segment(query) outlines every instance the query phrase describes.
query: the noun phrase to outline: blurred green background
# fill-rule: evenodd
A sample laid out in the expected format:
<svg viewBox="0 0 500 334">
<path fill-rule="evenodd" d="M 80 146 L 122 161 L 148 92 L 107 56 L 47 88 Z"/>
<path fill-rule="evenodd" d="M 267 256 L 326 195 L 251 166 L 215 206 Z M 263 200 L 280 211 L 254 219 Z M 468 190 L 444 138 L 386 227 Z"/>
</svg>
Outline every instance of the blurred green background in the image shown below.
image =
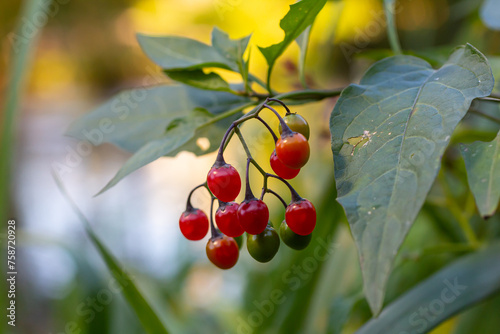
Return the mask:
<svg viewBox="0 0 500 334">
<path fill-rule="evenodd" d="M 175 333 L 253 333 L 309 333 L 324 333 L 347 320 L 343 333 L 352 333 L 371 317 L 366 302 L 360 299 L 361 281 L 357 256 L 342 209 L 336 202 L 328 120 L 335 101 L 331 100 L 292 108 L 307 117 L 313 131 L 311 161 L 293 183 L 302 194 L 314 202 L 320 214 L 314 240 L 305 252 L 293 252 L 282 245 L 276 258 L 268 264 L 257 263 L 243 250 L 238 264 L 226 273 L 216 268 L 205 257 L 205 240 L 195 243 L 184 240 L 177 226 L 187 195 L 192 187 L 202 182 L 214 159 L 214 154 L 198 157 L 184 152 L 173 158 L 163 158 L 134 173 L 108 192 L 93 198 L 130 155 L 108 144 L 92 148 L 63 135 L 70 123 L 122 89 L 168 82 L 159 69 L 143 55 L 135 38 L 136 32 L 182 35 L 209 43 L 211 28 L 217 26 L 236 38 L 252 33 L 252 51 L 251 72 L 264 79 L 267 68 L 255 45 L 266 46 L 280 41 L 283 33 L 278 24 L 294 1 L 238 0 L 114 0 L 102 1 L 55 0 L 41 15 L 40 33 L 25 65 L 26 83 L 22 87 L 12 137 L 6 145 L 12 148 L 11 173 L 3 166 L 8 183 L 2 183 L 2 191 L 8 193 L 8 216 L 16 218 L 18 247 L 17 327 L 8 329 L 4 320 L 0 325 L 0 333 L 144 333 L 137 319 L 120 294 L 111 288 L 113 281 L 98 254 L 86 237 L 81 224 L 60 195 L 50 175 L 51 168 L 66 167 L 61 177 L 100 237 L 118 258 Z M 390 54 L 381 1 L 374 0 L 329 1 L 314 24 L 307 62 L 307 80 L 314 88 L 335 88 L 357 81 L 371 63 Z M 397 20 L 402 47 L 438 65 L 446 59 L 455 46 L 470 42 L 498 64 L 500 49 L 500 34 L 485 28 L 477 10 L 483 1 L 467 0 L 401 0 Z M 424 253 L 419 250 L 461 238 L 452 235 L 454 220 L 446 210 L 429 204 L 425 206 L 403 247 L 388 287 L 387 303 L 460 255 L 455 252 Z M 33 30 L 22 11 L 27 1 L 1 1 L 0 6 L 0 86 L 2 107 L 7 102 L 6 91 L 12 82 L 13 64 L 21 56 L 12 43 L 16 26 Z M 273 76 L 273 87 L 280 92 L 301 88 L 297 75 L 298 46 L 293 44 L 278 63 Z M 250 124 L 243 132 L 261 139 L 256 147 L 257 160 L 268 168 L 267 158 L 274 146 L 258 125 Z M 459 196 L 467 196 L 463 166 L 457 165 L 451 181 Z M 483 236 L 498 235 L 499 218 L 495 215 L 487 223 L 477 222 Z M 434 333 L 451 333 L 461 327 L 462 318 L 449 320 L 436 329 Z M 242 169 L 245 157 L 236 144 L 231 144 L 229 160 Z M 272 224 L 279 225 L 284 214 L 279 202 L 271 199 Z M 265 308 L 275 289 L 283 294 L 283 301 Z M 496 310 L 483 305 L 488 312 L 473 310 L 466 315 L 474 320 Z M 333 321 L 330 315 L 337 302 L 347 309 L 344 319 L 336 313 Z M 209 198 L 200 194 L 194 198 L 198 206 L 208 208 Z M 453 152 L 444 161 L 459 164 Z M 229 72 L 222 75 L 233 82 L 238 78 Z M 497 132 L 486 123 L 481 123 L 485 131 Z M 332 249 L 330 256 L 315 256 L 328 250 Z M 273 127 L 277 129 L 277 121 L 266 117 Z M 499 297 L 485 303 L 499 304 Z"/>
</svg>

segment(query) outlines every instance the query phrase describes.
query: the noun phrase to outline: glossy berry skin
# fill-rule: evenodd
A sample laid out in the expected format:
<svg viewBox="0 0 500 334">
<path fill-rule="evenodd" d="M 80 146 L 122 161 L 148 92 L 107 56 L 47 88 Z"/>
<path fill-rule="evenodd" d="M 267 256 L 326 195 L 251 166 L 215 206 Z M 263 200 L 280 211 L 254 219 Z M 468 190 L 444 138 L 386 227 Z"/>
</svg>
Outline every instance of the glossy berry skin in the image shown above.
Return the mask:
<svg viewBox="0 0 500 334">
<path fill-rule="evenodd" d="M 276 231 L 272 227 L 268 225 L 263 232 L 257 235 L 247 235 L 247 248 L 250 255 L 256 260 L 263 263 L 268 262 L 275 256 L 279 248 L 280 244 L 280 240 L 278 235 Z"/>
<path fill-rule="evenodd" d="M 222 235 L 219 235 L 209 240 L 206 246 L 206 250 L 207 256 L 212 263 L 221 269 L 228 269 L 234 266 L 237 262 L 239 255 L 239 250 L 237 242 L 233 238 Z"/>
<path fill-rule="evenodd" d="M 310 134 L 310 130 L 309 126 L 307 122 L 301 115 L 293 113 L 292 113 L 285 115 L 283 118 L 285 122 L 290 129 L 295 132 L 301 133 L 307 139 L 309 139 Z M 282 132 L 282 127 L 280 123 L 279 128 L 280 135 Z"/>
<path fill-rule="evenodd" d="M 284 179 L 292 179 L 296 177 L 299 173 L 301 169 L 296 169 L 290 168 L 288 167 L 279 160 L 276 154 L 276 151 L 273 151 L 270 158 L 270 164 L 272 169 L 275 173 L 277 175 Z"/>
<path fill-rule="evenodd" d="M 297 234 L 304 236 L 308 235 L 312 233 L 316 225 L 316 211 L 312 203 L 305 199 L 301 199 L 301 200 L 290 203 L 286 210 L 285 217 L 286 222 L 291 230 Z"/>
<path fill-rule="evenodd" d="M 209 227 L 209 223 L 207 215 L 199 209 L 192 208 L 187 210 L 183 212 L 179 220 L 179 226 L 182 233 L 185 237 L 189 240 L 195 241 L 203 239 L 206 235 L 208 231 Z"/>
<path fill-rule="evenodd" d="M 234 202 L 230 202 L 223 205 L 218 208 L 215 214 L 215 220 L 220 231 L 224 234 L 230 237 L 237 237 L 242 235 L 245 231 L 242 227 L 239 222 L 237 212 L 240 204 Z"/>
<path fill-rule="evenodd" d="M 243 201 L 240 205 L 238 209 L 238 219 L 241 225 L 246 232 L 250 234 L 255 235 L 262 233 L 266 227 L 269 219 L 269 211 L 267 205 L 261 200 L 254 198 L 252 199 Z"/>
<path fill-rule="evenodd" d="M 307 162 L 309 158 L 310 152 L 309 144 L 306 138 L 302 134 L 295 132 L 287 134 L 283 133 L 276 143 L 276 154 L 280 161 L 285 165 L 290 168 L 298 169 L 304 166 Z"/>
<path fill-rule="evenodd" d="M 282 241 L 289 247 L 295 250 L 301 250 L 306 248 L 309 244 L 312 238 L 312 234 L 306 235 L 305 236 L 297 234 L 290 229 L 285 220 L 280 224 L 280 236 Z"/>
<path fill-rule="evenodd" d="M 228 164 L 225 164 L 219 167 L 215 165 L 211 168 L 207 176 L 207 183 L 210 190 L 218 199 L 224 202 L 230 202 L 234 200 L 238 195 L 240 191 L 241 187 L 241 181 L 240 176 L 236 169 L 232 166 Z"/>
</svg>

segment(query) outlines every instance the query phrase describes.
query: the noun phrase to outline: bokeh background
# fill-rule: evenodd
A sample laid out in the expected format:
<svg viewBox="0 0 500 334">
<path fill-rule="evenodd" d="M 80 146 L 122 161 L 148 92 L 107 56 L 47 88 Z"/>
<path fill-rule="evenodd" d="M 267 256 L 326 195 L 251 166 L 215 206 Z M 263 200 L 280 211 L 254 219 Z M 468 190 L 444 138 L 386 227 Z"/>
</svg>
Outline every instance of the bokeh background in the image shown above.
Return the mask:
<svg viewBox="0 0 500 334">
<path fill-rule="evenodd" d="M 78 142 L 64 135 L 69 124 L 121 90 L 142 85 L 148 77 L 158 83 L 168 83 L 169 79 L 141 52 L 135 37 L 136 32 L 190 37 L 209 43 L 214 24 L 234 38 L 252 34 L 251 72 L 264 79 L 267 65 L 255 46 L 266 46 L 280 41 L 283 35 L 278 23 L 294 1 L 240 0 L 110 0 L 106 1 L 54 0 L 26 68 L 26 81 L 15 125 L 13 170 L 9 186 L 9 216 L 16 219 L 18 226 L 18 322 L 15 329 L 0 325 L 0 333 L 124 333 L 144 333 L 137 318 L 118 292 L 102 303 L 102 292 L 110 283 L 109 272 L 86 236 L 80 222 L 59 193 L 50 174 L 51 168 L 66 167 L 60 177 L 101 238 L 133 276 L 141 288 L 174 327 L 188 333 L 236 333 L 239 319 L 253 310 L 252 302 L 260 293 L 265 295 L 266 275 L 279 267 L 294 253 L 282 246 L 276 259 L 268 264 L 257 264 L 244 249 L 237 267 L 225 273 L 217 269 L 205 258 L 205 241 L 187 242 L 176 226 L 190 188 L 202 182 L 215 157 L 214 153 L 199 157 L 184 152 L 173 158 L 163 158 L 139 170 L 102 195 L 93 197 L 131 155 L 107 143 L 77 154 Z M 307 80 L 314 88 L 335 88 L 357 81 L 371 63 L 390 54 L 381 1 L 374 0 L 329 1 L 314 24 L 307 62 Z M 479 19 L 480 0 L 401 0 L 397 21 L 402 45 L 436 64 L 442 62 L 456 45 L 470 42 L 484 52 L 500 53 L 499 33 L 489 31 Z M 293 108 L 308 119 L 313 130 L 311 161 L 293 183 L 303 195 L 319 203 L 332 194 L 332 163 L 328 122 L 334 101 L 330 100 Z M 338 225 L 335 240 L 336 252 L 328 261 L 337 274 L 328 273 L 336 279 L 334 288 L 324 290 L 329 297 L 350 290 L 360 292 L 358 260 L 343 213 L 338 212 L 318 223 Z M 0 6 L 0 91 L 5 92 L 10 82 L 13 62 L 19 55 L 12 50 L 12 32 L 27 19 L 22 16 L 23 1 L 1 1 Z M 448 262 L 453 255 L 411 262 L 402 270 L 410 279 L 394 279 L 391 299 Z M 292 45 L 280 59 L 273 74 L 273 87 L 280 92 L 301 88 L 297 75 L 298 46 Z M 441 237 L 424 215 L 417 221 L 405 246 L 406 255 L 422 241 L 429 243 Z M 272 148 L 271 138 L 262 136 L 258 125 L 249 124 L 243 132 L 260 138 L 255 154 L 265 167 Z M 369 317 L 367 306 L 362 304 L 348 324 L 346 333 L 352 332 Z M 320 331 L 327 326 L 327 306 L 318 310 L 311 326 Z M 230 144 L 230 160 L 241 167 L 245 158 L 236 145 Z M 273 222 L 278 225 L 284 212 L 278 202 L 270 200 Z M 437 328 L 434 333 L 450 333 L 458 321 L 454 319 Z M 196 204 L 207 209 L 208 197 L 201 193 L 195 197 Z M 221 72 L 229 81 L 237 81 L 238 77 L 228 72 Z M 414 274 L 412 267 L 423 266 L 427 269 Z M 77 323 L 77 329 L 68 328 L 68 323 Z M 281 318 L 276 320 L 275 328 L 280 328 Z M 276 120 L 266 117 L 274 128 Z"/>
</svg>

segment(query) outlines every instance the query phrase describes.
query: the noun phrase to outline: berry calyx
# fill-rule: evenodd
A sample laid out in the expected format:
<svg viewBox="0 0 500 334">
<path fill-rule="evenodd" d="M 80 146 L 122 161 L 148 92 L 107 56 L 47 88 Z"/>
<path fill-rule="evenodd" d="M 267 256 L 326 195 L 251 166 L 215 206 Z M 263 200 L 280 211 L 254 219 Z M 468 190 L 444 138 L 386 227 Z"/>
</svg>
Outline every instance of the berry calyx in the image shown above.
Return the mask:
<svg viewBox="0 0 500 334">
<path fill-rule="evenodd" d="M 288 132 L 284 131 L 276 144 L 276 154 L 280 161 L 289 168 L 293 168 L 297 169 L 303 167 L 307 162 L 309 158 L 310 152 L 309 144 L 306 138 L 302 134 L 295 132 Z"/>
<path fill-rule="evenodd" d="M 294 232 L 300 235 L 304 236 L 308 235 L 312 233 L 316 225 L 316 211 L 312 203 L 306 199 L 300 199 L 291 203 L 290 203 L 286 210 L 285 217 L 286 222 L 290 229 Z"/>
<path fill-rule="evenodd" d="M 280 177 L 284 179 L 292 179 L 298 175 L 300 171 L 300 168 L 298 169 L 291 168 L 282 163 L 279 159 L 276 154 L 276 151 L 274 150 L 270 158 L 270 164 L 273 171 Z"/>
<path fill-rule="evenodd" d="M 268 262 L 275 256 L 278 250 L 280 245 L 280 241 L 279 237 L 277 233 L 271 225 L 267 225 L 264 231 L 257 235 L 247 235 L 247 248 L 250 255 L 256 260 L 263 263 Z"/>
<path fill-rule="evenodd" d="M 206 246 L 206 252 L 207 256 L 212 263 L 221 269 L 228 269 L 234 266 L 237 262 L 239 255 L 239 250 L 237 242 L 233 238 L 222 235 L 217 235 L 209 240 Z"/>
<path fill-rule="evenodd" d="M 301 115 L 294 113 L 289 113 L 291 114 L 286 114 L 283 118 L 284 121 L 292 131 L 300 133 L 307 139 L 309 139 L 310 133 L 310 129 L 308 123 Z M 283 131 L 281 124 L 279 125 L 279 129 L 280 135 Z"/>
<path fill-rule="evenodd" d="M 267 225 L 269 218 L 269 211 L 267 205 L 263 201 L 256 198 L 252 198 L 242 202 L 238 209 L 238 219 L 240 224 L 246 232 L 250 234 L 255 235 L 262 233 L 265 229 Z"/>
<path fill-rule="evenodd" d="M 285 220 L 283 220 L 280 226 L 280 236 L 282 241 L 289 247 L 295 250 L 301 250 L 306 248 L 309 244 L 312 238 L 312 234 L 305 235 L 305 236 L 297 234 L 290 229 Z"/>
<path fill-rule="evenodd" d="M 233 201 L 238 195 L 240 191 L 241 187 L 241 181 L 240 176 L 236 169 L 229 164 L 216 162 L 212 167 L 209 172 L 207 176 L 207 184 L 211 192 L 220 200 L 224 202 L 229 202 Z"/>
<path fill-rule="evenodd" d="M 207 215 L 201 209 L 190 208 L 181 214 L 179 221 L 179 226 L 182 233 L 188 240 L 194 241 L 203 239 L 208 232 L 209 227 L 209 223 Z"/>
<path fill-rule="evenodd" d="M 215 214 L 215 220 L 220 231 L 224 234 L 230 237 L 237 237 L 242 235 L 245 231 L 239 222 L 237 211 L 238 213 L 239 204 L 234 202 L 228 203 L 221 203 Z"/>
</svg>

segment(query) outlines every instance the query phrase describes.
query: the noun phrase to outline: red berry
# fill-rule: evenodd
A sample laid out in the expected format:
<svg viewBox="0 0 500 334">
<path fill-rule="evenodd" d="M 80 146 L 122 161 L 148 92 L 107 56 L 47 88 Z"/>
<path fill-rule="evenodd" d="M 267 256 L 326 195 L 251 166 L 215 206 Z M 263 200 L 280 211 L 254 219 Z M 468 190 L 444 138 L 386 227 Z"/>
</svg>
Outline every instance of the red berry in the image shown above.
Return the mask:
<svg viewBox="0 0 500 334">
<path fill-rule="evenodd" d="M 239 254 L 239 250 L 237 242 L 231 237 L 220 235 L 209 240 L 206 246 L 206 250 L 207 256 L 212 263 L 221 269 L 228 269 L 234 266 L 238 260 Z"/>
<path fill-rule="evenodd" d="M 203 239 L 207 233 L 209 228 L 209 223 L 207 215 L 199 209 L 192 208 L 185 211 L 181 216 L 179 220 L 179 226 L 182 233 L 188 240 L 194 241 Z"/>
<path fill-rule="evenodd" d="M 295 169 L 303 167 L 307 162 L 309 158 L 310 152 L 309 144 L 306 138 L 302 134 L 295 132 L 287 134 L 283 133 L 279 139 L 276 144 L 276 154 L 279 159 L 282 163 L 290 168 L 295 168 Z"/>
<path fill-rule="evenodd" d="M 271 167 L 276 174 L 277 175 L 284 179 L 292 179 L 297 176 L 300 171 L 300 168 L 298 169 L 289 168 L 279 160 L 276 154 L 276 151 L 273 151 L 270 158 L 270 163 Z"/>
<path fill-rule="evenodd" d="M 218 199 L 224 202 L 230 202 L 234 200 L 238 195 L 240 191 L 241 187 L 241 180 L 239 174 L 236 169 L 232 166 L 228 164 L 224 164 L 223 166 L 217 167 L 214 165 L 210 170 L 207 177 L 207 183 L 210 190 Z"/>
<path fill-rule="evenodd" d="M 239 237 L 245 232 L 239 222 L 237 212 L 239 207 L 239 203 L 231 202 L 223 205 L 218 208 L 215 214 L 215 220 L 220 231 L 224 234 L 230 237 Z"/>
<path fill-rule="evenodd" d="M 316 211 L 312 203 L 306 199 L 302 199 L 292 203 L 287 207 L 285 215 L 285 219 L 288 226 L 295 233 L 303 236 L 308 235 L 312 233 L 315 227 L 316 223 Z"/>
<path fill-rule="evenodd" d="M 252 199 L 243 201 L 240 205 L 238 209 L 238 217 L 240 224 L 247 233 L 255 235 L 262 233 L 265 229 L 267 225 L 269 218 L 269 211 L 267 205 L 261 200 L 254 198 Z"/>
</svg>

